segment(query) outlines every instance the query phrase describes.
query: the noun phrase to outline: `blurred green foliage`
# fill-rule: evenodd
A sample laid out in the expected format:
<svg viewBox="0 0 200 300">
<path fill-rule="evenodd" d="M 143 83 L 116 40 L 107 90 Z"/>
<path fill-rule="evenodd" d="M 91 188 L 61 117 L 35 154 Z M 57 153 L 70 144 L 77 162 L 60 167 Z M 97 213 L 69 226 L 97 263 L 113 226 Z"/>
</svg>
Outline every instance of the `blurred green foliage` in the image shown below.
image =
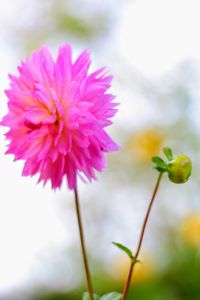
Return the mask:
<svg viewBox="0 0 200 300">
<path fill-rule="evenodd" d="M 169 254 L 171 254 L 169 262 L 165 271 L 163 275 L 163 279 L 168 285 L 172 287 L 178 297 L 177 299 L 191 300 L 195 300 L 200 299 L 200 280 L 199 282 L 200 276 L 200 251 L 194 247 L 190 247 L 186 246 L 183 247 L 179 245 L 176 249 Z"/>
<path fill-rule="evenodd" d="M 59 0 L 61 1 L 54 1 L 52 8 L 50 12 L 50 17 L 54 20 L 55 32 L 59 33 L 68 33 L 72 34 L 78 38 L 83 39 L 90 39 L 96 37 L 100 34 L 106 31 L 108 24 L 109 19 L 108 15 L 103 14 L 103 12 L 86 13 L 82 12 L 83 8 L 80 3 L 78 13 L 74 8 L 70 9 L 66 7 L 66 1 Z"/>
<path fill-rule="evenodd" d="M 200 300 L 200 286 L 199 282 L 200 276 L 200 250 L 196 247 L 187 245 L 183 242 L 177 241 L 171 246 L 170 242 L 166 251 L 165 263 L 159 267 L 157 272 L 153 277 L 132 283 L 127 300 L 135 300 L 133 299 L 142 300 Z M 122 282 L 114 281 L 107 273 L 99 273 L 97 277 L 94 280 L 94 285 L 96 288 L 95 292 L 102 294 L 113 290 L 122 291 Z M 36 296 L 33 300 L 80 300 L 84 289 L 80 287 L 72 293 L 54 293 L 52 292 Z"/>
<path fill-rule="evenodd" d="M 85 41 L 89 42 L 94 40 L 96 42 L 98 38 L 105 35 L 109 28 L 111 19 L 110 16 L 109 11 L 102 6 L 96 8 L 95 2 L 91 6 L 91 3 L 79 0 L 75 2 L 71 0 L 50 0 L 46 1 L 32 0 L 29 3 L 29 7 L 33 6 L 32 11 L 27 10 L 26 18 L 29 17 L 28 21 L 23 19 L 18 22 L 4 22 L 4 30 L 12 41 L 27 53 L 47 42 L 51 42 L 57 40 L 62 40 L 70 42 L 79 43 Z M 26 3 L 22 9 L 26 10 Z"/>
</svg>

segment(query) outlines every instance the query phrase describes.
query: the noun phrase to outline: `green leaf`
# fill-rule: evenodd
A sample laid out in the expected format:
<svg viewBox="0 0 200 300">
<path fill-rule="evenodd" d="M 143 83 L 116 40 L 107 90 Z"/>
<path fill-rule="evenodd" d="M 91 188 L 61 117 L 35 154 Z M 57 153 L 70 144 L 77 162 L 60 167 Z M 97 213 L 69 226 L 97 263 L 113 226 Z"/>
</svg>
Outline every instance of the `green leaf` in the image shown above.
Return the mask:
<svg viewBox="0 0 200 300">
<path fill-rule="evenodd" d="M 133 262 L 135 262 L 135 264 L 138 263 L 142 264 L 142 261 L 138 259 L 135 260 L 135 257 L 133 257 Z"/>
<path fill-rule="evenodd" d="M 112 242 L 112 244 L 113 244 L 124 252 L 132 259 L 133 257 L 132 252 L 129 248 L 125 246 L 120 243 Z"/>
<path fill-rule="evenodd" d="M 173 156 L 172 149 L 167 147 L 165 147 L 164 146 L 163 151 L 168 160 L 171 160 L 169 161 L 173 160 Z"/>
<path fill-rule="evenodd" d="M 83 295 L 83 300 L 90 300 L 90 297 L 88 292 L 85 292 Z M 95 294 L 93 294 L 94 300 L 100 300 L 100 296 Z"/>
<path fill-rule="evenodd" d="M 166 165 L 165 161 L 160 157 L 158 156 L 154 156 L 153 158 L 152 156 L 152 161 L 156 164 L 162 166 Z"/>
<path fill-rule="evenodd" d="M 93 294 L 94 298 L 94 300 L 121 300 L 122 298 L 122 294 L 117 292 L 112 292 L 107 294 L 106 294 L 101 297 L 95 294 Z M 90 297 L 88 292 L 85 292 L 83 296 L 83 300 L 90 300 Z"/>
<path fill-rule="evenodd" d="M 155 157 L 152 157 L 152 161 L 155 165 L 155 169 L 156 169 L 161 172 L 163 172 L 167 170 L 167 165 L 163 159 L 157 156 L 153 156 Z"/>
<path fill-rule="evenodd" d="M 98 300 L 121 300 L 122 298 L 122 294 L 117 292 L 112 292 L 110 293 L 109 293 L 105 295 L 104 295 Z"/>
</svg>

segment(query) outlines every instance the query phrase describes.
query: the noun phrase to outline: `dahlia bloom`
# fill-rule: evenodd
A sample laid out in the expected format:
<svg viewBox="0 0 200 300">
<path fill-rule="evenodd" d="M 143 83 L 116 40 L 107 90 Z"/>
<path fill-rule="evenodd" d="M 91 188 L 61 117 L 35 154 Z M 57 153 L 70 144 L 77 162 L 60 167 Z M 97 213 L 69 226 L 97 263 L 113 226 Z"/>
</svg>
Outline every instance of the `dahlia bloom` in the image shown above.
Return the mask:
<svg viewBox="0 0 200 300">
<path fill-rule="evenodd" d="M 55 61 L 46 47 L 42 47 L 39 51 L 32 53 L 31 57 L 22 62 L 18 68 L 19 76 L 9 75 L 11 88 L 5 91 L 8 98 L 8 112 L 0 124 L 10 128 L 5 137 L 10 141 L 6 154 L 14 154 L 15 160 L 25 160 L 22 176 L 39 174 L 38 182 L 51 180 L 52 188 L 55 189 L 61 186 L 64 177 L 66 177 L 70 189 L 76 189 L 77 176 L 90 181 L 95 178 L 95 170 L 102 171 L 105 166 L 105 152 L 111 152 L 119 149 L 116 143 L 109 137 L 104 128 L 112 123 L 109 119 L 115 115 L 117 103 L 113 102 L 114 96 L 107 92 L 113 77 L 105 74 L 105 67 L 90 74 L 89 69 L 91 62 L 90 55 L 87 50 L 82 52 L 75 62 L 72 62 L 72 51 L 70 45 L 64 45 L 59 50 L 58 55 Z"/>
</svg>

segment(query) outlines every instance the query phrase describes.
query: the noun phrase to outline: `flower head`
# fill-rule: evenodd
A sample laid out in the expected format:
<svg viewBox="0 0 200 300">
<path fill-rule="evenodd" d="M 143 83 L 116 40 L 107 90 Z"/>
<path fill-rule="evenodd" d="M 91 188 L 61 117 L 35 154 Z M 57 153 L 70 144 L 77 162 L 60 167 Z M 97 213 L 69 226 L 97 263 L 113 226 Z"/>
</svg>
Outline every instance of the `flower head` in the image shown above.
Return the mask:
<svg viewBox="0 0 200 300">
<path fill-rule="evenodd" d="M 136 263 L 134 271 L 134 275 L 131 281 L 131 284 L 134 284 L 136 282 L 142 282 L 147 281 L 154 278 L 156 275 L 156 271 L 155 264 L 152 258 L 152 257 L 149 256 L 145 254 L 144 253 L 141 257 L 141 262 L 143 263 Z M 117 281 L 121 281 L 124 282 L 124 278 L 127 274 L 129 270 L 130 266 L 130 259 L 126 256 L 122 257 L 118 257 L 116 261 L 114 261 L 114 262 L 111 269 L 111 274 Z"/>
<path fill-rule="evenodd" d="M 137 161 L 145 163 L 145 162 L 149 161 L 152 156 L 158 155 L 162 147 L 165 137 L 164 133 L 160 130 L 153 128 L 147 128 L 147 129 L 140 131 L 139 130 L 136 134 L 132 134 L 128 139 L 125 146 L 126 151 L 130 158 L 133 159 L 135 158 Z"/>
<path fill-rule="evenodd" d="M 193 212 L 188 215 L 182 220 L 180 228 L 180 232 L 181 236 L 186 243 L 192 246 L 200 247 L 200 213 L 198 212 Z"/>
<path fill-rule="evenodd" d="M 15 155 L 15 160 L 24 160 L 25 162 L 22 175 L 26 176 L 40 173 L 39 180 L 45 183 L 50 179 L 54 189 L 61 186 L 64 177 L 66 177 L 70 189 L 75 189 L 78 174 L 91 180 L 95 178 L 95 170 L 102 171 L 105 166 L 105 152 L 111 152 L 119 149 L 103 128 L 113 123 L 109 119 L 115 115 L 117 104 L 113 102 L 114 96 L 107 92 L 113 77 L 104 74 L 105 67 L 90 74 L 89 69 L 91 62 L 90 56 L 87 50 L 82 52 L 75 62 L 72 62 L 72 51 L 70 45 L 65 45 L 59 49 L 58 55 L 55 61 L 46 47 L 32 53 L 31 57 L 22 62 L 18 68 L 19 76 L 10 75 L 10 89 L 5 91 L 8 98 L 8 113 L 2 120 L 1 124 L 10 128 L 6 135 L 10 142 L 6 153 Z"/>
</svg>

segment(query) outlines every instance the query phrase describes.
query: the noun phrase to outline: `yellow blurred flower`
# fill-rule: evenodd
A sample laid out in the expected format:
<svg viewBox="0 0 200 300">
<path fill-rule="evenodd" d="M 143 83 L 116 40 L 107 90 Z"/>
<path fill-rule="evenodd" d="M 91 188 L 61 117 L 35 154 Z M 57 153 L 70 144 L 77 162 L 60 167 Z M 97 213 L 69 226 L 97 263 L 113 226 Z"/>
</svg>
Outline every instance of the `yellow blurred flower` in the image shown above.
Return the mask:
<svg viewBox="0 0 200 300">
<path fill-rule="evenodd" d="M 163 144 L 165 137 L 164 133 L 159 130 L 154 128 L 150 128 L 139 132 L 130 136 L 130 137 L 127 141 L 125 147 L 126 152 L 128 153 L 130 157 L 138 159 L 143 162 L 150 161 L 151 157 L 159 154 L 163 145 Z"/>
<path fill-rule="evenodd" d="M 181 236 L 185 242 L 192 246 L 200 246 L 200 212 L 194 212 L 185 217 L 182 222 L 180 228 Z"/>
<path fill-rule="evenodd" d="M 156 270 L 155 272 L 155 267 L 152 261 L 149 257 L 145 256 L 141 258 L 141 263 L 137 263 L 135 266 L 132 278 L 132 283 L 144 281 L 150 279 L 155 276 Z M 121 282 L 124 282 L 127 277 L 130 265 L 130 260 L 128 257 L 124 257 L 120 259 L 113 265 L 112 272 L 113 272 L 112 276 L 117 280 Z"/>
</svg>

